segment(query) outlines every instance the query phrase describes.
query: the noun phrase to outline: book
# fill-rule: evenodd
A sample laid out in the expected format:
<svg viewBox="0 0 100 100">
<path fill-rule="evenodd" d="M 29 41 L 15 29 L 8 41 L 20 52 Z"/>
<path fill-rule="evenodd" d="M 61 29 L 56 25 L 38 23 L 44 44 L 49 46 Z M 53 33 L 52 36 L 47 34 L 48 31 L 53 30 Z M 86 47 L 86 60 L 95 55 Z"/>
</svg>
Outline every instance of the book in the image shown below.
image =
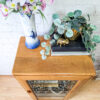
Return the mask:
<svg viewBox="0 0 100 100">
<path fill-rule="evenodd" d="M 86 51 L 78 51 L 74 52 L 76 51 L 72 52 L 53 52 L 51 49 L 51 56 L 63 56 L 76 55 L 89 55 L 91 54 Z"/>
<path fill-rule="evenodd" d="M 51 56 L 60 56 L 73 55 L 90 55 L 87 51 L 83 42 L 82 43 L 82 39 L 80 36 L 78 39 L 74 41 L 69 41 L 71 42 L 67 45 L 63 46 L 63 44 L 60 48 L 60 46 L 56 44 L 51 46 Z"/>
</svg>

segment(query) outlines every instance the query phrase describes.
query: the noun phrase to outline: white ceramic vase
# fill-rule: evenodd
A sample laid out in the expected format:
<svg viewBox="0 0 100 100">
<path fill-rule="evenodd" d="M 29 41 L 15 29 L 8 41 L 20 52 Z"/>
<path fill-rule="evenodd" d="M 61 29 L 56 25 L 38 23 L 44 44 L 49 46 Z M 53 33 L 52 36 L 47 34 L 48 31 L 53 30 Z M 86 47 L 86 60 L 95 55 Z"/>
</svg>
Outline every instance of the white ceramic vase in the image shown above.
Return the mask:
<svg viewBox="0 0 100 100">
<path fill-rule="evenodd" d="M 25 37 L 25 44 L 27 48 L 31 49 L 35 49 L 36 48 L 40 45 L 40 41 L 37 36 L 36 28 L 35 23 L 35 15 L 34 14 L 30 16 L 28 16 L 24 14 L 20 14 L 21 23 L 22 23 L 24 29 Z"/>
</svg>

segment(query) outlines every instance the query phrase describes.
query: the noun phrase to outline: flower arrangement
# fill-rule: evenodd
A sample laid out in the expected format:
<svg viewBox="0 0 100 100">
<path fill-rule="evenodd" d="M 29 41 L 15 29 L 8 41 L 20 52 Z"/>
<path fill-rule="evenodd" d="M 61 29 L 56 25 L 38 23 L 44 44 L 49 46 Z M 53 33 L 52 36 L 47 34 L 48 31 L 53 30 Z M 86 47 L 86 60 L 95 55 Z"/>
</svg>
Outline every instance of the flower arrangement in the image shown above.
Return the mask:
<svg viewBox="0 0 100 100">
<path fill-rule="evenodd" d="M 30 16 L 33 14 L 40 13 L 42 16 L 43 18 L 44 16 L 42 12 L 46 7 L 46 6 L 48 2 L 49 1 L 51 3 L 53 3 L 53 0 L 4 0 L 0 0 L 0 11 L 2 14 L 2 15 L 6 17 L 7 16 L 11 13 L 13 12 L 16 13 L 22 13 L 27 15 Z"/>
<path fill-rule="evenodd" d="M 37 48 L 40 44 L 40 41 L 37 36 L 35 21 L 35 14 L 40 14 L 42 18 L 46 18 L 45 17 L 43 13 L 44 10 L 48 4 L 52 4 L 54 0 L 0 0 L 0 11 L 4 17 L 6 17 L 12 13 L 19 13 L 22 25 L 23 25 L 25 37 L 25 46 L 29 49 L 33 49 Z"/>
<path fill-rule="evenodd" d="M 96 30 L 96 26 L 88 23 L 86 18 L 83 16 L 82 15 L 82 11 L 80 10 L 75 10 L 74 12 L 70 12 L 61 19 L 60 18 L 58 14 L 54 14 L 53 17 L 53 23 L 51 28 L 49 32 L 49 33 L 44 35 L 44 39 L 47 40 L 51 39 L 50 42 L 51 45 L 55 44 L 60 38 L 67 39 L 67 43 L 70 43 L 68 42 L 76 39 L 77 39 L 79 35 L 82 37 L 82 40 L 85 46 L 85 47 L 87 50 L 91 55 L 93 59 L 94 60 L 95 60 L 94 55 L 94 51 L 96 48 L 96 43 L 100 43 L 100 36 L 96 35 L 92 35 L 94 30 Z M 42 42 L 44 43 L 41 43 L 41 45 L 44 49 L 45 46 L 45 50 L 41 50 L 42 59 L 44 60 L 46 59 L 49 54 L 50 56 L 50 45 L 48 46 L 46 42 Z M 90 20 L 90 16 L 88 14 L 88 20 Z"/>
</svg>

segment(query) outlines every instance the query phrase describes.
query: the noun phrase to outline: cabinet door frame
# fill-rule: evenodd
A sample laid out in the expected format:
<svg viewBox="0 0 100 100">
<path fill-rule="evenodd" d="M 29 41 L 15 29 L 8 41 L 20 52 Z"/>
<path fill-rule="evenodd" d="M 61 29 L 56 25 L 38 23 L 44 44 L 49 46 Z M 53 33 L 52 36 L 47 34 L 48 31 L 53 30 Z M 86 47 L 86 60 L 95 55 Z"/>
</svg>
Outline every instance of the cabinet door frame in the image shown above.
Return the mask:
<svg viewBox="0 0 100 100">
<path fill-rule="evenodd" d="M 49 75 L 51 76 L 47 75 L 49 76 L 42 76 L 36 75 L 34 76 L 14 76 L 17 80 L 27 92 L 32 98 L 34 100 L 38 100 L 37 96 L 35 94 L 30 87 L 27 82 L 27 80 L 77 80 L 76 84 L 73 86 L 73 87 L 64 98 L 63 100 L 66 100 L 67 100 L 74 91 L 75 89 L 80 87 L 88 80 L 92 78 L 89 76 L 58 76 L 60 75 L 54 76 Z M 48 97 L 48 98 L 44 100 L 54 100 L 54 98 Z M 63 99 L 59 99 L 58 97 L 58 100 L 62 100 Z"/>
</svg>

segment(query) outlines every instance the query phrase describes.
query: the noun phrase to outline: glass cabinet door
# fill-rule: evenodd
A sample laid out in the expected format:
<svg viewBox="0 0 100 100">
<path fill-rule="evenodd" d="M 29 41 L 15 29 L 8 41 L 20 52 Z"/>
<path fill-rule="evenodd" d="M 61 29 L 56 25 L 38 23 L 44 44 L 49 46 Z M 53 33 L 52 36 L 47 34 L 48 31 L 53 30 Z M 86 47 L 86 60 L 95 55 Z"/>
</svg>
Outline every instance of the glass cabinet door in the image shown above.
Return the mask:
<svg viewBox="0 0 100 100">
<path fill-rule="evenodd" d="M 72 88 L 76 83 L 78 81 L 74 80 L 62 80 L 64 81 L 60 80 L 27 80 L 27 82 L 29 86 L 35 94 L 37 97 L 37 98 L 40 97 L 65 97 L 67 94 Z"/>
</svg>

